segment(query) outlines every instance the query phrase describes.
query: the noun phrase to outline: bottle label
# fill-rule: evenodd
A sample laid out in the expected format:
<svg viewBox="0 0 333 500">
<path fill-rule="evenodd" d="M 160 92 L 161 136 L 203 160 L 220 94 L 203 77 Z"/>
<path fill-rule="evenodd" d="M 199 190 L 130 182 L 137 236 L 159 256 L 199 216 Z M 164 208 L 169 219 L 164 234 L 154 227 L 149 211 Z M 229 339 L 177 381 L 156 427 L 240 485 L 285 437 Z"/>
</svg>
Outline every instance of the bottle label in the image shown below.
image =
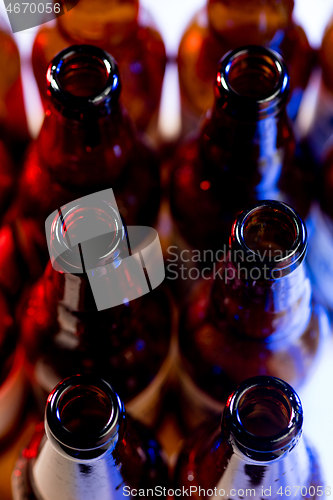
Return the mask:
<svg viewBox="0 0 333 500">
<path fill-rule="evenodd" d="M 326 89 L 325 85 L 321 82 L 317 98 L 317 101 L 313 119 L 312 121 L 312 125 L 308 134 L 308 142 L 310 145 L 311 150 L 317 160 L 322 160 L 326 152 L 331 145 L 333 145 L 332 141 L 333 129 L 333 95 Z"/>
<path fill-rule="evenodd" d="M 14 427 L 17 423 L 20 417 L 20 413 L 23 407 L 25 401 L 27 390 L 27 381 L 24 369 L 24 361 L 25 357 L 23 349 L 20 346 L 15 353 L 12 367 L 6 379 L 0 387 L 0 440 L 6 436 Z"/>
<path fill-rule="evenodd" d="M 195 384 L 186 370 L 183 365 L 180 354 L 178 353 L 176 366 L 179 392 L 182 417 L 187 428 L 188 429 L 192 429 L 212 418 L 222 414 L 224 408 L 224 404 L 211 397 Z"/>
<path fill-rule="evenodd" d="M 332 290 L 333 276 L 333 262 L 332 258 L 333 252 L 333 224 L 317 205 L 313 208 L 311 216 L 312 222 L 312 234 L 309 242 L 307 259 L 309 268 L 312 275 L 312 279 L 314 291 L 320 301 L 333 310 L 333 294 Z"/>
</svg>

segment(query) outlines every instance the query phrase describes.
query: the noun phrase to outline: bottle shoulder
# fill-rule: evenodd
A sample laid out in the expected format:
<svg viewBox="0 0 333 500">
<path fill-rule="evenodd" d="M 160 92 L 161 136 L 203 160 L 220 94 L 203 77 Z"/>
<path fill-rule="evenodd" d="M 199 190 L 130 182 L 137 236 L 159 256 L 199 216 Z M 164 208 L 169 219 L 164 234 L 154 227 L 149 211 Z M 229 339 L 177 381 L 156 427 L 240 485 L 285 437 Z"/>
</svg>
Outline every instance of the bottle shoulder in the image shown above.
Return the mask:
<svg viewBox="0 0 333 500">
<path fill-rule="evenodd" d="M 181 360 L 187 372 L 196 384 L 222 404 L 230 391 L 234 390 L 239 383 L 246 379 L 263 373 L 283 379 L 295 387 L 301 386 L 318 364 L 329 335 L 328 321 L 325 310 L 313 303 L 309 319 L 301 331 L 297 328 L 284 337 L 270 340 L 255 338 L 256 332 L 251 331 L 246 333 L 242 328 L 241 316 L 248 317 L 244 324 L 248 330 L 259 327 L 259 316 L 266 317 L 262 310 L 255 321 L 252 310 L 248 316 L 249 311 L 226 297 L 219 296 L 220 311 L 217 311 L 211 299 L 213 283 L 207 280 L 201 282 L 194 291 L 188 305 L 184 309 L 180 322 L 179 344 Z M 276 322 L 284 315 L 288 316 L 288 311 L 277 313 Z"/>
</svg>

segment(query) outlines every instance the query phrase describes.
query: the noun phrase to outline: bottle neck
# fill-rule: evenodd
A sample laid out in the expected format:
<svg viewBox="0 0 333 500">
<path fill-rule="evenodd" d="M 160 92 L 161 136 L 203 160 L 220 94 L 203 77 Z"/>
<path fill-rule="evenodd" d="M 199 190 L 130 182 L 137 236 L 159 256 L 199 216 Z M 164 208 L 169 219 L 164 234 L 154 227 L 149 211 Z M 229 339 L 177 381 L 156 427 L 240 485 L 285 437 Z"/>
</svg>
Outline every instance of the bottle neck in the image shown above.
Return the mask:
<svg viewBox="0 0 333 500">
<path fill-rule="evenodd" d="M 236 178 L 239 185 L 246 184 L 246 190 L 253 190 L 256 199 L 271 199 L 278 198 L 280 180 L 284 165 L 292 158 L 295 150 L 295 139 L 289 119 L 284 109 L 272 116 L 268 116 L 257 121 L 247 122 L 238 120 L 228 115 L 219 105 L 215 105 L 210 117 L 206 122 L 201 132 L 200 149 L 206 165 L 216 173 L 220 171 L 222 166 L 227 164 L 231 166 L 227 171 L 223 170 L 223 175 Z"/>
<path fill-rule="evenodd" d="M 311 316 L 311 303 L 312 291 L 310 281 L 307 275 L 304 260 L 307 246 L 305 225 L 296 213 L 288 206 L 278 202 L 267 201 L 259 203 L 241 213 L 233 226 L 228 255 L 221 265 L 221 279 L 215 280 L 212 290 L 212 303 L 218 315 L 226 318 L 228 324 L 240 334 L 259 339 L 276 340 L 291 336 L 298 336 L 304 332 Z"/>
<path fill-rule="evenodd" d="M 287 0 L 282 2 L 278 2 L 273 0 L 238 0 L 231 2 L 224 0 L 208 0 L 208 14 L 209 26 L 213 33 L 223 40 L 227 50 L 250 43 L 261 45 L 266 45 L 273 39 L 277 32 L 285 30 L 291 21 L 294 4 L 294 0 Z"/>
<path fill-rule="evenodd" d="M 46 441 L 42 449 L 33 466 L 32 472 L 34 485 L 38 493 L 38 497 L 42 500 L 71 500 L 74 498 L 78 498 L 82 500 L 108 500 L 111 498 L 119 499 L 123 498 L 123 488 L 118 488 L 123 482 L 123 478 L 111 451 L 110 451 L 100 459 L 93 461 L 86 460 L 81 462 L 61 455 L 54 449 L 49 441 Z"/>
<path fill-rule="evenodd" d="M 253 461 L 239 452 L 239 450 L 234 449 L 228 462 L 224 474 L 217 484 L 217 491 L 223 490 L 230 493 L 233 489 L 236 493 L 241 488 L 252 490 L 251 497 L 257 500 L 270 497 L 275 497 L 278 489 L 282 486 L 281 492 L 285 492 L 285 488 L 290 487 L 293 491 L 293 486 L 298 486 L 298 481 L 303 480 L 302 485 L 309 485 L 311 478 L 311 464 L 308 451 L 302 436 L 297 446 L 289 453 L 285 456 L 269 463 Z M 302 498 L 300 491 L 297 496 L 298 500 Z"/>
<path fill-rule="evenodd" d="M 118 450 L 122 443 L 126 424 L 124 406 L 110 385 L 98 378 L 86 375 L 78 375 L 66 379 L 57 386 L 48 397 L 45 414 L 45 422 L 46 440 L 42 443 L 37 457 L 32 469 L 33 484 L 38 493 L 38 498 L 50 500 L 79 498 L 83 500 L 107 500 L 111 497 L 117 496 L 118 487 L 123 481 Z M 122 493 L 120 488 L 119 497 Z"/>
<path fill-rule="evenodd" d="M 201 133 L 200 148 L 208 166 L 216 171 L 222 169 L 223 175 L 238 182 L 245 190 L 254 189 L 261 199 L 276 198 L 277 184 L 280 178 L 282 168 L 293 152 L 295 146 L 292 130 L 286 114 L 285 108 L 288 95 L 289 79 L 286 65 L 277 53 L 259 46 L 247 46 L 230 52 L 221 60 L 217 74 L 215 88 L 215 104 L 210 117 L 204 125 Z"/>
<path fill-rule="evenodd" d="M 119 213 L 112 189 L 109 189 L 81 198 L 62 207 L 49 216 L 46 222 L 48 243 L 51 260 L 44 274 L 44 294 L 48 308 L 57 312 L 58 319 L 65 331 L 71 331 L 70 324 L 66 323 L 72 320 L 70 313 L 90 313 L 96 310 L 96 304 L 105 295 L 110 299 L 124 287 L 129 286 L 130 275 L 127 268 L 128 258 L 131 253 L 131 249 L 128 245 L 128 236 L 127 229 Z M 93 285 L 99 285 L 99 289 L 93 293 Z"/>
<path fill-rule="evenodd" d="M 128 119 L 119 103 L 121 87 L 119 72 L 114 60 L 107 52 L 90 45 L 70 46 L 58 54 L 51 62 L 47 72 L 48 100 L 44 122 L 36 146 L 41 164 L 50 172 L 54 180 L 66 185 L 78 187 L 98 185 L 102 186 L 105 182 L 112 183 L 118 178 L 121 171 L 128 162 L 132 143 L 134 139 L 134 133 Z M 112 164 L 112 170 L 108 167 Z"/>
<path fill-rule="evenodd" d="M 138 27 L 139 0 L 80 0 L 77 5 L 63 16 L 58 17 L 57 21 L 59 28 L 63 35 L 74 43 L 88 43 L 98 46 L 102 48 L 116 46 L 136 35 Z"/>
<path fill-rule="evenodd" d="M 254 277 L 260 272 L 256 266 L 249 270 L 242 269 L 242 265 L 229 262 L 223 268 L 224 279 L 215 281 L 212 293 L 213 304 L 218 316 L 223 316 L 227 321 L 239 334 L 254 338 L 270 341 L 300 336 L 305 331 L 310 319 L 312 311 L 311 305 L 312 291 L 310 280 L 307 274 L 305 264 L 301 264 L 295 271 L 287 276 L 274 280 L 256 280 L 247 277 L 251 272 Z"/>
<path fill-rule="evenodd" d="M 228 491 L 235 487 L 237 492 L 240 485 L 248 485 L 255 488 L 254 498 L 277 497 L 277 491 L 272 492 L 272 488 L 289 487 L 296 486 L 300 480 L 303 485 L 309 485 L 311 478 L 311 460 L 302 437 L 303 412 L 301 403 L 298 396 L 289 384 L 275 377 L 260 376 L 245 380 L 227 400 L 222 420 L 222 441 L 227 443 L 232 453 L 218 487 Z"/>
<path fill-rule="evenodd" d="M 103 186 L 107 183 L 112 185 L 118 178 L 120 174 L 130 161 L 131 147 L 135 139 L 132 127 L 121 106 L 117 105 L 108 116 L 102 116 L 98 119 L 78 121 L 64 116 L 50 104 L 47 111 L 36 145 L 38 156 L 42 165 L 52 176 L 55 181 L 67 187 L 86 188 Z"/>
</svg>

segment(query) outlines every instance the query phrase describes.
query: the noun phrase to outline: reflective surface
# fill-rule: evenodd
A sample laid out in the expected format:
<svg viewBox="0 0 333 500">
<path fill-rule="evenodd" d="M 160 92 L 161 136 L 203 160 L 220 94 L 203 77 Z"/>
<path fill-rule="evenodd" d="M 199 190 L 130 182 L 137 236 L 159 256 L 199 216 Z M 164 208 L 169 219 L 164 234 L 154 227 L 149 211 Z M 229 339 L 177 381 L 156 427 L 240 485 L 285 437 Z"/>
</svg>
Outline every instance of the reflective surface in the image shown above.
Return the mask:
<svg viewBox="0 0 333 500">
<path fill-rule="evenodd" d="M 297 498 L 302 498 L 301 491 L 295 490 L 300 484 L 304 487 L 303 492 L 312 486 L 311 491 L 316 498 L 316 487 L 323 484 L 317 458 L 301 436 L 302 422 L 302 408 L 298 397 L 285 382 L 266 377 L 259 377 L 245 382 L 228 398 L 222 420 L 222 432 L 218 422 L 202 428 L 197 434 L 187 441 L 180 455 L 176 469 L 175 487 L 196 488 L 202 487 L 201 497 L 208 498 L 210 492 L 216 488 L 214 498 L 244 498 L 245 492 L 255 498 L 288 498 L 288 486 Z M 258 434 L 257 428 L 248 429 L 248 419 L 254 416 L 254 412 L 260 418 L 264 419 L 265 423 Z M 252 401 L 251 407 L 247 406 L 247 416 L 243 416 L 244 404 Z M 273 423 L 278 415 L 281 417 L 277 426 Z"/>
<path fill-rule="evenodd" d="M 60 497 L 65 500 L 76 498 L 91 500 L 96 499 L 123 498 L 125 485 L 129 488 L 152 488 L 156 486 L 167 487 L 168 472 L 158 444 L 151 433 L 145 428 L 125 415 L 124 406 L 110 386 L 101 380 L 85 376 L 63 381 L 53 392 L 47 400 L 45 425 L 46 437 L 42 424 L 37 429 L 30 446 L 25 449 L 16 465 L 13 475 L 13 495 L 15 500 L 24 499 L 55 499 Z M 82 435 L 81 431 L 83 425 L 88 425 L 89 432 Z M 69 414 L 73 425 L 67 426 Z M 88 402 L 90 410 L 88 415 L 87 408 Z"/>
<path fill-rule="evenodd" d="M 224 261 L 219 264 L 210 280 L 205 279 L 198 283 L 191 295 L 181 317 L 179 338 L 180 350 L 180 362 L 184 367 L 185 375 L 181 371 L 179 381 L 184 396 L 183 415 L 187 425 L 192 427 L 220 409 L 229 392 L 241 381 L 254 375 L 267 374 L 282 378 L 297 388 L 305 381 L 322 352 L 323 345 L 328 336 L 328 323 L 326 313 L 317 305 L 313 305 L 311 286 L 303 260 L 305 255 L 306 239 L 303 222 L 292 210 L 276 202 L 263 202 L 253 209 L 242 213 L 234 225 L 230 242 L 231 248 Z M 188 400 L 198 405 L 197 412 L 187 411 Z M 189 382 L 182 383 L 186 375 L 191 378 Z M 277 256 L 277 242 L 280 249 Z M 192 392 L 188 388 L 192 384 Z"/>
<path fill-rule="evenodd" d="M 240 49 L 230 54 L 219 65 L 215 85 L 216 102 L 212 111 L 203 124 L 198 134 L 184 142 L 177 152 L 171 182 L 171 209 L 179 232 L 188 245 L 196 249 L 207 249 L 216 251 L 227 243 L 233 221 L 239 211 L 259 199 L 276 199 L 287 202 L 298 210 L 304 218 L 307 214 L 311 199 L 311 172 L 306 170 L 295 156 L 296 144 L 291 125 L 286 115 L 285 107 L 288 91 L 288 76 L 286 68 L 277 54 L 258 47 Z M 243 70 L 240 74 L 239 67 Z"/>
</svg>

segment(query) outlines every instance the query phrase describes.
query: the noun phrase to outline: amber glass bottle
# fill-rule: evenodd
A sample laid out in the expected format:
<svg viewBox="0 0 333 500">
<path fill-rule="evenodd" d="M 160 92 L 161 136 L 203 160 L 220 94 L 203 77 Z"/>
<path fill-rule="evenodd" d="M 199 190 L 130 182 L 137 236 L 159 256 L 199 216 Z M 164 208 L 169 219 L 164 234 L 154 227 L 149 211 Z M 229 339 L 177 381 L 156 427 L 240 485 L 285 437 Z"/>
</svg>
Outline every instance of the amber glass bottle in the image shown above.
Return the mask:
<svg viewBox="0 0 333 500">
<path fill-rule="evenodd" d="M 233 226 L 230 241 L 230 248 L 220 263 L 215 266 L 210 280 L 205 279 L 199 282 L 182 314 L 179 335 L 180 361 L 179 366 L 179 381 L 182 395 L 181 400 L 185 421 L 190 427 L 206 419 L 208 415 L 222 411 L 222 403 L 237 384 L 252 376 L 263 374 L 282 377 L 297 388 L 302 384 L 318 359 L 329 330 L 326 312 L 312 301 L 311 284 L 306 272 L 304 261 L 307 244 L 306 227 L 293 209 L 282 203 L 274 201 L 263 201 L 241 212 Z"/>
<path fill-rule="evenodd" d="M 97 47 L 87 46 L 74 46 L 63 51 L 52 62 L 47 73 L 48 87 L 48 99 L 45 117 L 39 136 L 29 149 L 19 183 L 18 194 L 4 221 L 20 226 L 18 235 L 17 228 L 9 230 L 12 239 L 19 238 L 22 248 L 32 253 L 34 248 L 41 248 L 41 240 L 46 250 L 45 221 L 48 216 L 63 205 L 80 197 L 109 188 L 113 188 L 119 210 L 128 225 L 142 224 L 152 226 L 156 220 L 160 202 L 160 183 L 158 163 L 154 154 L 137 136 L 131 122 L 118 99 L 121 85 L 117 65 L 111 56 Z M 10 261 L 7 267 L 2 260 L 2 268 L 7 269 L 18 264 L 12 263 L 13 254 L 9 252 Z M 5 244 L 10 246 L 10 240 Z M 31 225 L 36 229 L 30 230 Z"/>
<path fill-rule="evenodd" d="M 315 111 L 309 131 L 307 135 L 307 139 L 312 155 L 318 164 L 322 163 L 329 148 L 332 147 L 333 142 L 332 138 L 333 132 L 333 64 L 331 55 L 333 47 L 333 18 L 328 25 L 324 34 L 321 47 L 319 51 L 319 58 L 322 71 L 321 80 Z"/>
<path fill-rule="evenodd" d="M 171 207 L 178 231 L 188 246 L 198 249 L 218 250 L 228 239 L 235 216 L 246 205 L 262 199 L 276 199 L 285 201 L 294 206 L 305 218 L 310 204 L 309 181 L 310 176 L 295 158 L 295 140 L 285 108 L 288 95 L 289 79 L 286 65 L 277 53 L 259 46 L 241 48 L 227 54 L 219 64 L 215 85 L 216 98 L 214 108 L 197 135 L 186 141 L 178 150 L 171 182 Z"/>
<path fill-rule="evenodd" d="M 166 61 L 166 57 L 164 45 L 160 35 L 146 15 L 142 15 L 138 0 L 79 0 L 74 8 L 58 19 L 55 27 L 42 27 L 37 35 L 33 49 L 32 62 L 39 89 L 43 97 L 46 98 L 45 73 L 50 61 L 57 53 L 70 45 L 83 44 L 90 44 L 100 47 L 113 55 L 119 64 L 123 82 L 123 90 L 122 99 L 129 114 L 139 130 L 146 130 L 153 117 L 157 115 L 161 93 Z"/>
<path fill-rule="evenodd" d="M 14 319 L 4 295 L 0 290 L 0 315 L 1 319 L 0 326 L 0 450 L 9 443 L 21 421 L 23 407 L 26 400 L 27 392 L 27 384 L 26 377 L 24 373 L 24 356 L 23 349 L 17 346 L 17 331 L 14 325 Z"/>
<path fill-rule="evenodd" d="M 0 56 L 0 140 L 1 138 L 17 160 L 21 156 L 30 138 L 27 124 L 23 96 L 20 67 L 20 58 L 18 49 L 12 37 L 0 28 L 0 48 L 1 46 Z"/>
<path fill-rule="evenodd" d="M 217 422 L 203 428 L 186 443 L 180 455 L 176 469 L 175 488 L 192 489 L 192 496 L 198 498 L 241 499 L 247 496 L 257 499 L 285 499 L 292 495 L 300 500 L 305 497 L 318 498 L 324 493 L 325 487 L 316 455 L 302 434 L 303 414 L 301 402 L 298 396 L 291 386 L 278 378 L 263 376 L 259 376 L 244 381 L 227 400 L 221 423 Z"/>
<path fill-rule="evenodd" d="M 178 60 L 184 132 L 191 130 L 197 125 L 199 119 L 213 104 L 213 86 L 218 62 L 227 52 L 243 45 L 254 44 L 266 46 L 279 51 L 286 60 L 291 77 L 292 94 L 288 109 L 289 114 L 292 118 L 296 117 L 302 95 L 310 75 L 312 63 L 312 51 L 303 29 L 292 20 L 294 0 L 238 0 L 230 2 L 229 0 L 207 0 L 207 4 L 195 17 L 183 36 L 179 49 Z"/>
<path fill-rule="evenodd" d="M 12 478 L 13 499 L 65 500 L 80 498 L 84 500 L 105 500 L 127 496 L 132 498 L 131 491 L 138 495 L 140 489 L 168 488 L 168 471 L 158 444 L 148 430 L 133 420 L 126 416 L 123 403 L 108 383 L 96 377 L 77 375 L 62 382 L 54 389 L 48 398 L 45 413 L 45 432 L 42 424 L 38 427 L 30 445 L 24 450 L 16 465 Z"/>
<path fill-rule="evenodd" d="M 64 377 L 77 373 L 90 372 L 98 375 L 109 381 L 113 379 L 116 390 L 121 394 L 130 414 L 151 425 L 156 422 L 164 392 L 167 388 L 173 364 L 171 348 L 172 312 L 168 295 L 161 286 L 151 292 L 143 290 L 142 281 L 137 281 L 139 261 L 128 261 L 128 237 L 126 228 L 112 207 L 103 202 L 103 206 L 83 207 L 67 212 L 61 224 L 52 224 L 51 232 L 53 268 L 49 263 L 43 276 L 32 290 L 21 318 L 21 337 L 27 356 L 27 370 L 39 401 L 43 407 L 49 390 Z M 83 245 L 68 247 L 67 241 L 85 226 L 91 214 L 96 214 L 96 221 L 105 223 L 108 230 L 107 237 L 103 236 L 99 245 L 96 238 L 90 244 L 90 255 L 95 259 L 95 248 L 99 248 L 99 255 L 90 266 L 88 257 L 81 261 L 81 254 L 86 255 Z M 114 308 L 112 299 L 120 291 L 124 299 Z M 100 302 L 108 302 L 103 310 L 97 308 Z M 93 275 L 95 279 L 95 287 L 90 283 Z M 115 268 L 118 273 L 110 274 Z"/>
<path fill-rule="evenodd" d="M 153 154 L 135 134 L 130 120 L 119 102 L 121 87 L 118 67 L 111 56 L 97 47 L 82 45 L 68 48 L 56 56 L 51 63 L 47 72 L 48 90 L 48 102 L 44 121 L 39 136 L 29 151 L 21 178 L 18 202 L 21 208 L 20 214 L 40 219 L 43 227 L 46 217 L 61 206 L 81 196 L 110 187 L 114 189 L 119 209 L 128 225 L 139 223 L 152 224 L 158 211 L 160 198 L 158 165 Z"/>
</svg>

